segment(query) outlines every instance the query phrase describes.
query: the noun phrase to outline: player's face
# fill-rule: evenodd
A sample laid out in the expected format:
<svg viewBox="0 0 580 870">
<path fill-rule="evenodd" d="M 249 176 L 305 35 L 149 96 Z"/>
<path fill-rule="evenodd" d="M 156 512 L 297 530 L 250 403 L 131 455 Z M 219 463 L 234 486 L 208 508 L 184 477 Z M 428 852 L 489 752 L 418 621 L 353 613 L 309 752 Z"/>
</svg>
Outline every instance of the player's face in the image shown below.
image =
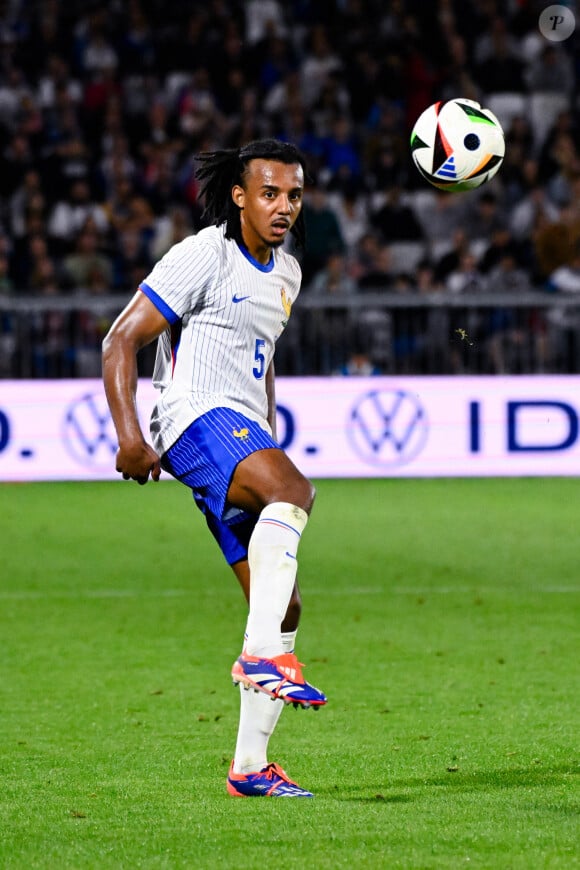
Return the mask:
<svg viewBox="0 0 580 870">
<path fill-rule="evenodd" d="M 270 249 L 282 245 L 301 210 L 304 184 L 303 170 L 300 164 L 286 164 L 272 160 L 262 159 L 253 159 L 246 166 L 245 187 L 237 186 L 232 189 L 232 197 L 240 209 L 242 237 L 250 253 L 259 261 L 267 262 L 270 255 Z"/>
</svg>

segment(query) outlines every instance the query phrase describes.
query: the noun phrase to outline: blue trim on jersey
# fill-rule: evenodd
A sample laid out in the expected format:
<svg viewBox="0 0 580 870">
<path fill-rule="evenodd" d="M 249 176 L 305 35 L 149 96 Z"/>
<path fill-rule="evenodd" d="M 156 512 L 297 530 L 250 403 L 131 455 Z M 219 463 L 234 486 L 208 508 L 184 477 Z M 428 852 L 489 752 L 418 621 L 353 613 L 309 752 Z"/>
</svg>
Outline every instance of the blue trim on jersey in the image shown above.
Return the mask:
<svg viewBox="0 0 580 870">
<path fill-rule="evenodd" d="M 144 282 L 140 283 L 139 288 L 150 300 L 170 324 L 174 324 L 181 320 L 181 319 L 154 290 Z"/>
<path fill-rule="evenodd" d="M 267 265 L 262 264 L 253 257 L 245 246 L 238 242 L 238 246 L 241 252 L 244 256 L 255 268 L 264 273 L 268 273 L 273 270 L 275 263 L 273 251 L 271 254 L 270 260 Z"/>
</svg>

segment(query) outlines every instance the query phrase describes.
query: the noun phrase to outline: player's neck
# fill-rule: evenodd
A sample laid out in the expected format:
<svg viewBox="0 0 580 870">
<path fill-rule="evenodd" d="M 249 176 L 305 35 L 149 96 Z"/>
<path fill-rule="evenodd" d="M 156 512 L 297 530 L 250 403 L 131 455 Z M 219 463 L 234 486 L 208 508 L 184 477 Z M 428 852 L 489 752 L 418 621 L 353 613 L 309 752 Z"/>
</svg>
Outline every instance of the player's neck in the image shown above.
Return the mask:
<svg viewBox="0 0 580 870">
<path fill-rule="evenodd" d="M 271 262 L 272 254 L 272 246 L 266 244 L 259 238 L 248 240 L 242 232 L 242 246 L 251 257 L 253 259 L 261 265 L 266 266 Z"/>
</svg>

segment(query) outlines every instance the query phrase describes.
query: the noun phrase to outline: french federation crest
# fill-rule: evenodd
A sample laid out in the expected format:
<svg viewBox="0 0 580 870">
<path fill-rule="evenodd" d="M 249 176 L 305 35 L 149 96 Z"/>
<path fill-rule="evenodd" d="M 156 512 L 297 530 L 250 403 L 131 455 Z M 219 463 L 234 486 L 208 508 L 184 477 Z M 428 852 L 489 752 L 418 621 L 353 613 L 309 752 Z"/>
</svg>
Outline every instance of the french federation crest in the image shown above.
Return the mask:
<svg viewBox="0 0 580 870">
<path fill-rule="evenodd" d="M 281 325 L 285 328 L 286 327 L 291 314 L 292 305 L 292 301 L 287 297 L 286 291 L 284 287 L 280 289 L 282 305 L 286 316 Z"/>
</svg>

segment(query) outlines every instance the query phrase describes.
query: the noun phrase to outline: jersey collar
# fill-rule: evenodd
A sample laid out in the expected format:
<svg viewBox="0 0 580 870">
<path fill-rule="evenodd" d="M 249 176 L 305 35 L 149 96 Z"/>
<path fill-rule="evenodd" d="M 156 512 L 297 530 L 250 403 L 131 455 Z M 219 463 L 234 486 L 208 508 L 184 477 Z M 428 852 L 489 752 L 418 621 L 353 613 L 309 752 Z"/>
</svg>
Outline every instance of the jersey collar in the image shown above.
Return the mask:
<svg viewBox="0 0 580 870">
<path fill-rule="evenodd" d="M 236 242 L 241 252 L 248 261 L 256 268 L 260 271 L 266 273 L 271 272 L 275 264 L 273 251 L 271 251 L 271 256 L 269 262 L 265 265 L 260 263 L 253 257 L 245 246 L 241 242 Z"/>
</svg>

